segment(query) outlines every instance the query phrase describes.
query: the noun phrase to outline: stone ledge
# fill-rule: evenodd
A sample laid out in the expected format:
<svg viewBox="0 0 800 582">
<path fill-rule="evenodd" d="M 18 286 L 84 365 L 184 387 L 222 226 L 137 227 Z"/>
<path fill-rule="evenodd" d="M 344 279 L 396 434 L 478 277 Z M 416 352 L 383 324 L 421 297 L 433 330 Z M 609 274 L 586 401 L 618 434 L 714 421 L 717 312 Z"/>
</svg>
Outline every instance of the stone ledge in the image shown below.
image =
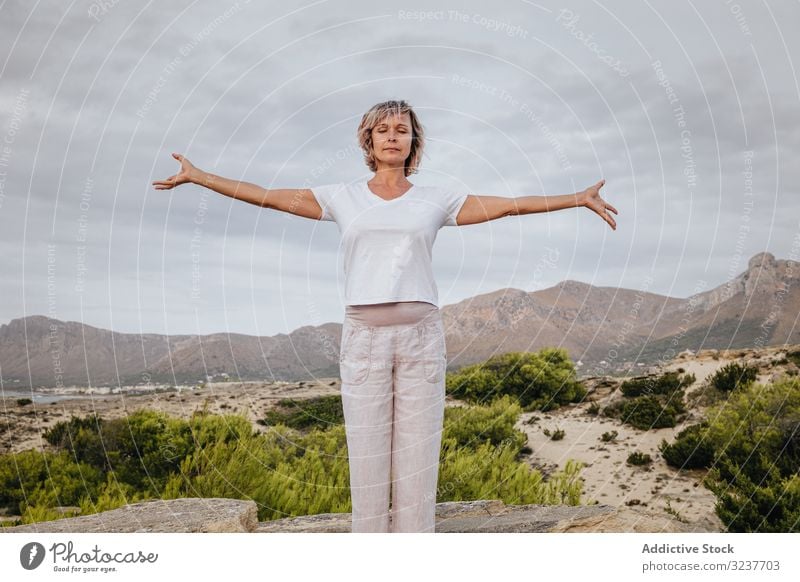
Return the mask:
<svg viewBox="0 0 800 582">
<path fill-rule="evenodd" d="M 151 500 L 96 514 L 6 528 L 0 528 L 0 532 L 75 533 L 157 532 L 163 533 L 242 532 L 269 533 L 350 533 L 350 513 L 333 513 L 287 518 L 265 522 L 257 522 L 257 505 L 254 501 L 216 498 L 207 499 L 187 498 L 166 500 Z M 475 501 L 438 503 L 436 509 L 437 533 L 526 533 L 537 532 L 570 533 L 632 532 L 639 533 L 713 532 L 725 531 L 718 520 L 690 524 L 679 521 L 667 514 L 641 508 L 618 508 L 608 505 L 505 505 L 500 499 Z"/>
<path fill-rule="evenodd" d="M 135 533 L 178 533 L 199 532 L 218 533 L 255 531 L 257 524 L 257 505 L 253 501 L 219 498 L 181 498 L 183 499 L 153 500 L 129 505 L 116 509 L 94 514 L 5 528 L 0 528 L 0 532 L 77 533 Z"/>
</svg>

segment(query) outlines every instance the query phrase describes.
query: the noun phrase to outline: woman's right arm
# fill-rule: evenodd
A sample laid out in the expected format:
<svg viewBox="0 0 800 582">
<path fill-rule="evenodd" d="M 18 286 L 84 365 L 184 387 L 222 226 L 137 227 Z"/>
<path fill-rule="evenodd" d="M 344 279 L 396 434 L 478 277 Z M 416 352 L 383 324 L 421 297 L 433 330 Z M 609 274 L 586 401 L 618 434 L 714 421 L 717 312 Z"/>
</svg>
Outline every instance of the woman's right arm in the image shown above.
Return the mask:
<svg viewBox="0 0 800 582">
<path fill-rule="evenodd" d="M 206 172 L 195 167 L 183 155 L 172 153 L 173 157 L 181 162 L 181 171 L 165 180 L 152 182 L 156 190 L 170 189 L 184 183 L 193 183 L 204 186 L 218 193 L 262 207 L 283 211 L 303 217 L 318 220 L 322 219 L 322 209 L 310 189 L 267 189 L 252 183 L 233 180 Z"/>
</svg>

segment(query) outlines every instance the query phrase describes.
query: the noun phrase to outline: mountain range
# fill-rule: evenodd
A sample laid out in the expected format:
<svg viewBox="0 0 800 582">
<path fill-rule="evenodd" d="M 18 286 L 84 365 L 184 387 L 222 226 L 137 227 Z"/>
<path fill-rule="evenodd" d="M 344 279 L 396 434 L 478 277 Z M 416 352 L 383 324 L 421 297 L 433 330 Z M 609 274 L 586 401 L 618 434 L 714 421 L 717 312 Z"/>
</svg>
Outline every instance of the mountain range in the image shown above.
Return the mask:
<svg viewBox="0 0 800 582">
<path fill-rule="evenodd" d="M 512 351 L 535 351 L 548 346 L 565 348 L 578 367 L 579 374 L 613 374 L 668 360 L 684 350 L 741 348 L 800 343 L 800 301 L 798 261 L 778 259 L 766 251 L 751 257 L 747 270 L 720 286 L 680 299 L 639 290 L 595 286 L 570 279 L 546 289 L 531 292 L 509 288 L 475 296 L 441 308 L 446 330 L 449 371 L 485 360 L 494 355 Z M 192 384 L 222 375 L 237 380 L 297 381 L 325 377 L 337 377 L 341 323 L 335 321 L 316 326 L 303 326 L 287 334 L 256 336 L 232 333 L 201 335 L 173 335 L 120 333 L 72 321 L 63 321 L 33 314 L 0 325 L 0 377 L 5 388 L 50 388 L 58 386 L 130 386 L 149 383 Z"/>
</svg>

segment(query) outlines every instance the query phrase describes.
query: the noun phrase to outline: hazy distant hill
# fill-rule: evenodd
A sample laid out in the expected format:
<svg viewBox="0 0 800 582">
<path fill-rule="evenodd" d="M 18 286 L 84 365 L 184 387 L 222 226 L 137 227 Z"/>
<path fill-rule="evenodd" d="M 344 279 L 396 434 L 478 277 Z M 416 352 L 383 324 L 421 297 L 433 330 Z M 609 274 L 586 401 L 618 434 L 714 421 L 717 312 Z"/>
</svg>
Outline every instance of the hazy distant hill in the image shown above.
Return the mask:
<svg viewBox="0 0 800 582">
<path fill-rule="evenodd" d="M 648 363 L 672 357 L 684 349 L 733 348 L 800 343 L 798 273 L 797 261 L 777 260 L 771 253 L 759 253 L 750 259 L 747 270 L 728 283 L 683 300 L 635 290 L 595 286 L 568 280 L 548 289 L 532 292 L 506 288 L 443 307 L 450 370 L 508 351 L 538 350 L 546 346 L 562 346 L 587 370 L 601 365 L 604 372 L 620 369 L 627 360 Z M 36 315 L 17 319 L 0 326 L 0 370 L 5 388 L 57 385 L 56 365 L 60 366 L 60 385 L 128 385 L 146 382 L 190 383 L 225 372 L 233 379 L 299 380 L 337 375 L 341 324 L 332 322 L 317 326 L 303 326 L 288 334 L 261 337 L 236 334 L 185 335 L 125 334 Z"/>
</svg>

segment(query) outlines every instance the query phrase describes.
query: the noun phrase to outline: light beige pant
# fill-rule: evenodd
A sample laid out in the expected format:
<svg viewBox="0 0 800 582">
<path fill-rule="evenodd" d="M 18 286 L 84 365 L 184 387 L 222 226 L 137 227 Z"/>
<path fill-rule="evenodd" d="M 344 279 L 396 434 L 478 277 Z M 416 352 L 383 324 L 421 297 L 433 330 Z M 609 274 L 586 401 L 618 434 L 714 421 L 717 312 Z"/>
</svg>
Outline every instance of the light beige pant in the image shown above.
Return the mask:
<svg viewBox="0 0 800 582">
<path fill-rule="evenodd" d="M 443 323 L 438 307 L 428 302 L 398 302 L 373 305 L 347 306 L 343 327 L 340 356 L 341 391 L 349 459 L 353 532 L 434 532 L 436 495 L 444 411 L 446 354 Z"/>
</svg>

